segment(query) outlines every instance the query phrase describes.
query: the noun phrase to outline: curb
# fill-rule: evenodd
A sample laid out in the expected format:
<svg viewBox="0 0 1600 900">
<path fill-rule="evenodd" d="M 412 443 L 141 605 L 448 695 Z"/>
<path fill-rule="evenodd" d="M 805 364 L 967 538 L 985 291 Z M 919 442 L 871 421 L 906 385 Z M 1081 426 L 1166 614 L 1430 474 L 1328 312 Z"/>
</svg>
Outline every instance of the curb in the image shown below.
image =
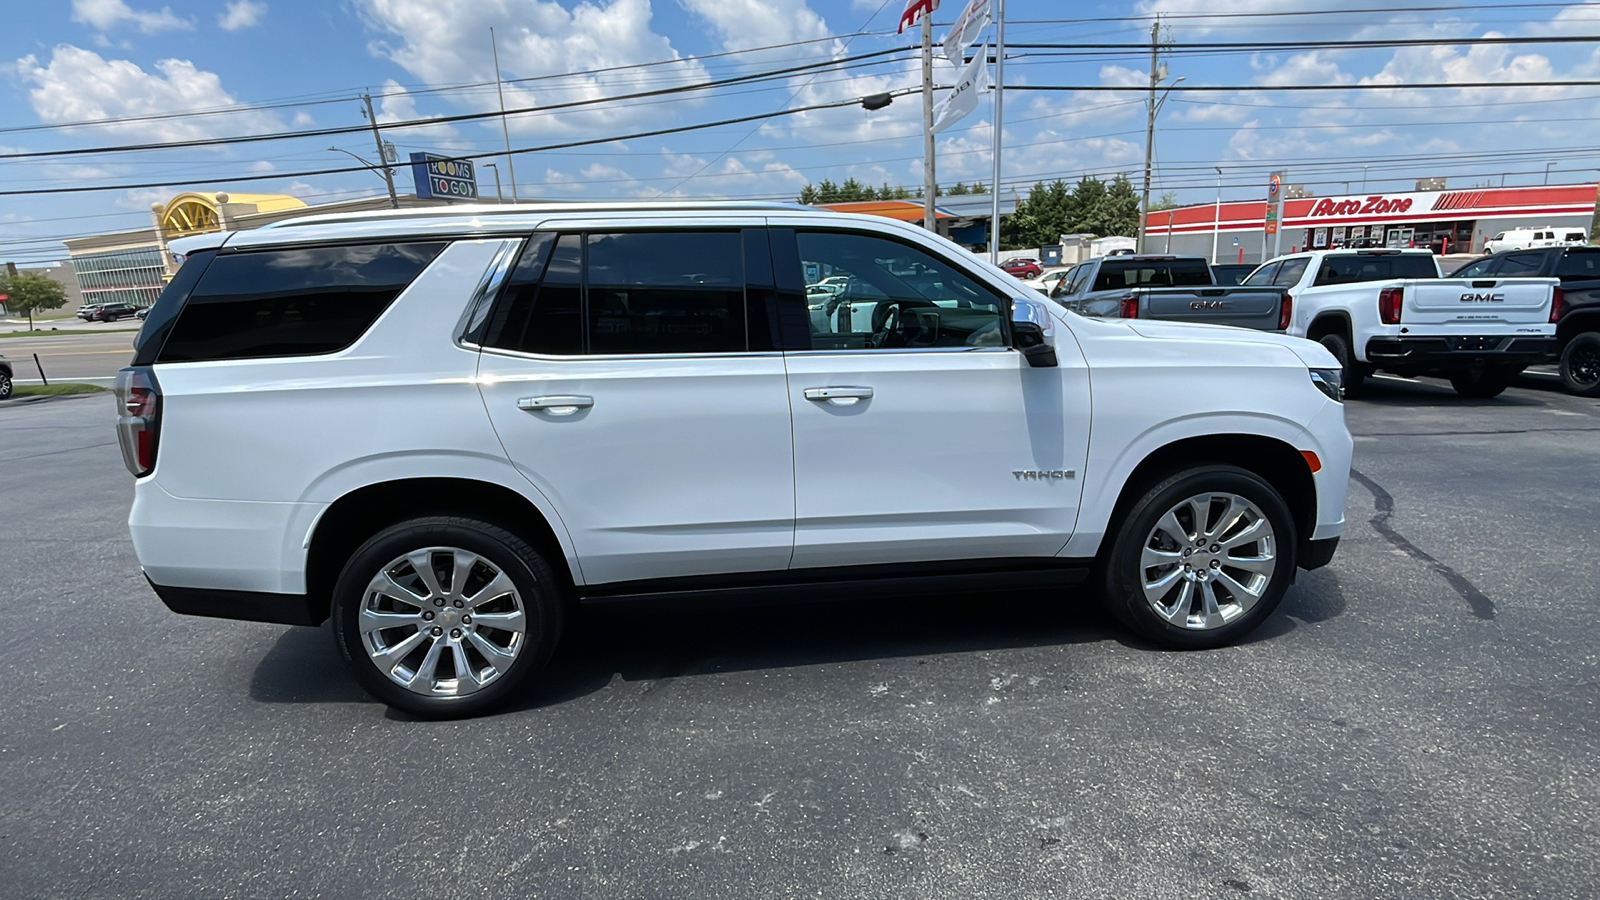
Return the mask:
<svg viewBox="0 0 1600 900">
<path fill-rule="evenodd" d="M 111 394 L 109 390 L 101 391 L 67 394 L 19 397 L 15 395 L 11 398 L 0 402 L 0 409 L 12 406 L 93 397 Z"/>
</svg>

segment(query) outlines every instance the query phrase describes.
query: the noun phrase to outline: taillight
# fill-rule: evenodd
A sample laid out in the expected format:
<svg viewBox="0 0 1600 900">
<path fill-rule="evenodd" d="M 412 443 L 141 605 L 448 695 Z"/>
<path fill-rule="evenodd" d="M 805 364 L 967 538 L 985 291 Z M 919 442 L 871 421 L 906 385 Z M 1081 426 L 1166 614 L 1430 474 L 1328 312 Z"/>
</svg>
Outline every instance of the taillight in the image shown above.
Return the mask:
<svg viewBox="0 0 1600 900">
<path fill-rule="evenodd" d="M 1403 295 L 1403 288 L 1392 287 L 1380 289 L 1379 304 L 1380 319 L 1383 324 L 1390 325 L 1400 324 Z"/>
<path fill-rule="evenodd" d="M 1138 318 L 1139 297 L 1132 293 L 1121 298 L 1120 303 L 1120 315 L 1124 318 Z"/>
<path fill-rule="evenodd" d="M 152 370 L 147 367 L 129 367 L 119 371 L 115 386 L 115 394 L 118 406 L 117 433 L 125 464 L 131 473 L 142 478 L 154 469 L 159 433 L 161 399 L 159 385 Z"/>
<path fill-rule="evenodd" d="M 1280 312 L 1278 322 L 1278 330 L 1283 331 L 1287 331 L 1290 325 L 1292 310 L 1292 304 L 1293 300 L 1292 295 L 1286 292 L 1282 296 L 1280 304 Z"/>
<path fill-rule="evenodd" d="M 1560 285 L 1553 288 L 1551 311 L 1549 318 L 1549 323 L 1557 323 L 1563 314 L 1565 305 L 1564 290 Z"/>
</svg>

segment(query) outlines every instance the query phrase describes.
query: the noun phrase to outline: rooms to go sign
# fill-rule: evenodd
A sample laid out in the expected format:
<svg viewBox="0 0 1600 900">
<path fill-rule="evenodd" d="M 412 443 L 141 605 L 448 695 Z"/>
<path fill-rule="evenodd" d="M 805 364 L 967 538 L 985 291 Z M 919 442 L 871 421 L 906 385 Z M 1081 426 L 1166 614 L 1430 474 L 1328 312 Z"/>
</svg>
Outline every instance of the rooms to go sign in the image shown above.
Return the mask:
<svg viewBox="0 0 1600 900">
<path fill-rule="evenodd" d="M 477 199 L 478 191 L 472 161 L 453 159 L 414 151 L 410 156 L 417 198 L 464 199 Z"/>
</svg>

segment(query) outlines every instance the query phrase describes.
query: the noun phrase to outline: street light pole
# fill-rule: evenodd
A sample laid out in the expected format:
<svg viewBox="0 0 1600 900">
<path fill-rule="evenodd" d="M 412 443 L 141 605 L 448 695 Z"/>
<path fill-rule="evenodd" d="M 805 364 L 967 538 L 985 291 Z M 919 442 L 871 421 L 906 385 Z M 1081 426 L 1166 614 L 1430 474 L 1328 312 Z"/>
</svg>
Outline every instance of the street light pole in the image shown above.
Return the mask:
<svg viewBox="0 0 1600 900">
<path fill-rule="evenodd" d="M 1549 183 L 1550 170 L 1556 163 L 1554 160 L 1546 164 L 1543 182 L 1547 186 Z"/>
<path fill-rule="evenodd" d="M 1362 188 L 1362 192 L 1365 193 L 1367 189 L 1368 170 L 1371 166 L 1365 165 L 1362 166 L 1363 171 Z"/>
<path fill-rule="evenodd" d="M 483 163 L 484 167 L 489 168 L 494 171 L 494 177 L 496 185 L 497 203 L 503 203 L 503 195 L 501 189 L 501 182 L 497 165 L 493 163 Z"/>
<path fill-rule="evenodd" d="M 501 71 L 498 61 L 497 44 L 493 27 L 490 28 L 492 58 L 495 69 L 497 92 L 508 171 L 514 203 L 518 202 L 517 191 L 517 184 L 515 179 L 514 166 L 505 111 Z"/>
<path fill-rule="evenodd" d="M 328 150 L 332 152 L 339 152 L 350 156 L 368 168 L 377 172 L 383 177 L 389 189 L 389 194 L 392 208 L 398 208 L 391 177 L 388 173 L 387 168 L 375 165 L 364 158 L 350 151 L 330 145 Z"/>
</svg>

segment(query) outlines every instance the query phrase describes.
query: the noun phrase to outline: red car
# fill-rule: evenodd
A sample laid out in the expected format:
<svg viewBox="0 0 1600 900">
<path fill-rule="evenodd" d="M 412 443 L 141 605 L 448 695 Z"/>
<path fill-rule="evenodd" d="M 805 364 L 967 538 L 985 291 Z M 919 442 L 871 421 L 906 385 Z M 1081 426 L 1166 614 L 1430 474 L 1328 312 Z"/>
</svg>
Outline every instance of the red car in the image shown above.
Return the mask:
<svg viewBox="0 0 1600 900">
<path fill-rule="evenodd" d="M 1042 268 L 1039 259 L 1024 257 L 1012 257 L 1000 263 L 1001 268 L 1009 274 L 1019 278 L 1036 278 L 1042 274 Z"/>
</svg>

